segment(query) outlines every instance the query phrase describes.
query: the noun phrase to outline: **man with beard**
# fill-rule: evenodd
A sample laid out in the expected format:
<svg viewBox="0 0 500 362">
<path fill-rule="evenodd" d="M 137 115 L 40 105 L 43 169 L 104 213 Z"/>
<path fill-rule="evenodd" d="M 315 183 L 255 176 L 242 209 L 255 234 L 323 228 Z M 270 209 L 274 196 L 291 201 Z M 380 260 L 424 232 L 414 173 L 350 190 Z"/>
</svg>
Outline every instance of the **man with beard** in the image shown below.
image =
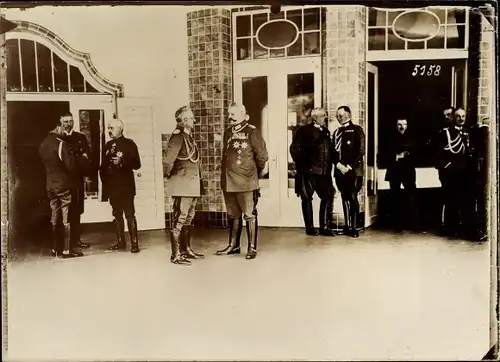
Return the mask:
<svg viewBox="0 0 500 362">
<path fill-rule="evenodd" d="M 417 218 L 417 214 L 415 205 L 416 175 L 415 167 L 413 162 L 414 144 L 407 132 L 408 124 L 406 119 L 398 119 L 396 126 L 397 131 L 391 141 L 387 155 L 388 159 L 388 165 L 385 180 L 390 183 L 391 198 L 393 207 L 390 209 L 393 215 L 392 220 L 397 231 L 401 230 L 404 211 L 401 192 L 401 185 L 403 185 L 405 193 L 408 199 L 407 208 L 409 212 L 407 220 L 411 225 L 412 229 L 418 228 Z"/>
<path fill-rule="evenodd" d="M 364 170 L 363 159 L 365 152 L 365 135 L 363 129 L 359 126 L 352 123 L 350 107 L 342 106 L 337 109 L 337 119 L 341 126 L 336 129 L 333 136 L 334 148 L 333 160 L 335 168 L 334 174 L 337 186 L 341 194 L 345 221 L 344 233 L 356 238 L 359 234 L 357 227 L 359 215 L 359 209 L 358 194 L 361 189 L 363 182 L 363 174 Z"/>
<path fill-rule="evenodd" d="M 268 163 L 268 155 L 265 142 L 260 133 L 255 126 L 248 123 L 249 118 L 244 105 L 233 102 L 228 108 L 229 126 L 224 133 L 223 142 L 222 168 L 221 177 L 221 186 L 224 193 L 229 225 L 229 243 L 227 247 L 216 252 L 217 255 L 240 254 L 240 241 L 243 218 L 246 222 L 246 229 L 248 241 L 248 247 L 246 259 L 255 259 L 257 252 L 258 230 L 257 212 L 256 208 L 259 195 L 259 176 L 267 175 Z"/>
<path fill-rule="evenodd" d="M 320 229 L 319 234 L 325 236 L 336 236 L 330 224 L 332 208 L 334 196 L 334 190 L 332 176 L 332 145 L 330 133 L 328 129 L 326 111 L 322 108 L 314 108 L 311 113 L 312 122 L 299 128 L 294 138 L 290 147 L 290 153 L 296 165 L 297 173 L 295 179 L 295 193 L 301 198 L 302 208 L 306 234 L 316 236 L 318 234 L 314 228 L 312 200 L 315 191 L 320 198 L 319 223 Z"/>
<path fill-rule="evenodd" d="M 178 109 L 175 114 L 177 126 L 169 140 L 167 148 L 163 155 L 164 174 L 167 178 L 166 187 L 166 195 L 173 197 L 173 209 L 172 228 L 170 234 L 172 249 L 171 262 L 175 264 L 190 264 L 189 259 L 203 258 L 204 256 L 193 251 L 191 247 L 190 229 L 195 212 L 197 202 L 202 193 L 202 178 L 200 162 L 200 154 L 192 134 L 196 120 L 193 113 L 189 107 L 185 106 Z"/>
<path fill-rule="evenodd" d="M 109 199 L 112 210 L 117 238 L 117 243 L 110 248 L 110 250 L 124 250 L 126 246 L 123 215 L 124 214 L 127 221 L 131 244 L 131 253 L 137 253 L 140 251 L 138 241 L 137 224 L 135 213 L 134 200 L 136 193 L 134 174 L 133 170 L 138 170 L 141 166 L 141 162 L 137 147 L 134 141 L 123 136 L 123 124 L 121 120 L 113 119 L 108 125 L 108 132 L 111 140 L 106 143 L 103 151 L 104 155 L 100 170 L 100 174 L 102 182 L 104 200 Z"/>
<path fill-rule="evenodd" d="M 73 130 L 74 124 L 73 116 L 69 111 L 61 116 L 61 124 L 64 131 L 66 141 L 75 159 L 75 169 L 73 174 L 74 178 L 74 186 L 72 194 L 72 201 L 70 205 L 70 211 L 71 236 L 70 240 L 72 247 L 87 248 L 91 245 L 82 242 L 80 238 L 81 236 L 81 216 L 84 211 L 84 185 L 90 165 L 89 157 L 90 153 L 90 147 L 85 135 Z"/>
<path fill-rule="evenodd" d="M 60 256 L 64 258 L 73 258 L 81 255 L 73 251 L 70 242 L 71 227 L 69 217 L 69 210 L 71 202 L 73 185 L 74 181 L 72 175 L 75 165 L 75 161 L 67 143 L 63 138 L 64 132 L 60 124 L 48 134 L 39 147 L 39 153 L 46 170 L 46 185 L 51 211 L 52 241 L 52 248 L 51 253 L 53 257 Z M 59 244 L 59 238 L 57 230 L 58 219 L 60 214 L 62 215 L 62 221 L 64 229 L 64 240 L 62 249 Z"/>
<path fill-rule="evenodd" d="M 464 109 L 458 108 L 455 112 L 454 126 L 444 129 L 440 141 L 436 169 L 441 170 L 441 177 L 442 191 L 444 198 L 444 202 L 446 206 L 443 218 L 443 233 L 448 236 L 458 237 L 459 231 L 463 231 L 467 232 L 467 227 L 466 223 L 472 222 L 471 217 L 471 194 L 470 189 L 474 182 L 474 174 L 471 167 L 472 162 L 469 133 L 465 127 L 465 118 L 466 114 Z"/>
</svg>

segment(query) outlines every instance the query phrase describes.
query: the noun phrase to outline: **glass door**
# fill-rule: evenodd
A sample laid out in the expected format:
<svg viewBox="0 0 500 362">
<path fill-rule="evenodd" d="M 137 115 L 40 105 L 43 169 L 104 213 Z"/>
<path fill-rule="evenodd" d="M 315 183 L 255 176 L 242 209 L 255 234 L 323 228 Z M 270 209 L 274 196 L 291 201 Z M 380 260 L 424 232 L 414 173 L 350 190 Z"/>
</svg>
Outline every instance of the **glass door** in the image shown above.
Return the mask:
<svg viewBox="0 0 500 362">
<path fill-rule="evenodd" d="M 365 139 L 366 161 L 364 190 L 365 200 L 364 198 L 365 210 L 365 215 L 364 226 L 367 227 L 375 223 L 377 215 L 378 171 L 377 165 L 378 135 L 378 68 L 367 62 L 367 123 L 365 129 L 366 135 Z"/>
<path fill-rule="evenodd" d="M 294 190 L 295 165 L 290 155 L 289 148 L 296 130 L 302 125 L 308 123 L 311 110 L 321 104 L 320 59 L 313 58 L 269 60 L 265 62 L 252 62 L 236 64 L 234 69 L 235 101 L 244 103 L 250 118 L 250 122 L 260 130 L 266 142 L 269 155 L 269 174 L 260 180 L 261 194 L 259 202 L 259 224 L 265 226 L 280 226 L 299 227 L 303 226 L 300 202 Z M 319 200 L 314 200 L 315 209 L 319 209 Z"/>
<path fill-rule="evenodd" d="M 84 186 L 84 195 L 85 199 L 84 210 L 82 217 L 82 223 L 112 221 L 111 209 L 108 201 L 103 201 L 102 194 L 102 186 L 99 174 L 99 169 L 102 159 L 102 152 L 104 145 L 109 139 L 107 135 L 107 122 L 112 116 L 113 113 L 112 96 L 96 96 L 95 98 L 77 99 L 70 101 L 70 108 L 75 122 L 74 129 L 84 134 L 87 138 L 90 148 L 90 160 L 91 166 L 87 181 Z"/>
</svg>

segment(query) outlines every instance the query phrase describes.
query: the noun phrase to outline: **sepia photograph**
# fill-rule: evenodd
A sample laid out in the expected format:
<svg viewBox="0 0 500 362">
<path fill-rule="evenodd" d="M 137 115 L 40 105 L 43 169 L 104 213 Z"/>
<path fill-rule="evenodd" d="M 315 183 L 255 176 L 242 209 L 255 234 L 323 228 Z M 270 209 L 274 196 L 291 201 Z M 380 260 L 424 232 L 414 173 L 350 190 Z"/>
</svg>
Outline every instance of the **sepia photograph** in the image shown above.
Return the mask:
<svg viewBox="0 0 500 362">
<path fill-rule="evenodd" d="M 321 360 L 340 361 L 499 360 L 498 154 L 497 75 L 498 5 L 496 1 L 359 1 L 278 2 L 104 2 L 0 2 L 2 328 L 3 361 L 250 361 Z"/>
</svg>

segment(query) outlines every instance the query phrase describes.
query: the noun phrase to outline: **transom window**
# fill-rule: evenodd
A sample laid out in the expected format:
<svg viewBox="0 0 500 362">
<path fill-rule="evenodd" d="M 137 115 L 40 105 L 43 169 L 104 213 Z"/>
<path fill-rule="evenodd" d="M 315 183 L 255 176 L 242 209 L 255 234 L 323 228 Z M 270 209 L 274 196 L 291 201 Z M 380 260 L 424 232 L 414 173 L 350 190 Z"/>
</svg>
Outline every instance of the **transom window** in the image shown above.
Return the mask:
<svg viewBox="0 0 500 362">
<path fill-rule="evenodd" d="M 368 51 L 391 50 L 434 49 L 467 49 L 468 44 L 467 35 L 468 14 L 467 8 L 449 7 L 427 7 L 411 9 L 391 9 L 369 8 L 368 13 Z"/>
<path fill-rule="evenodd" d="M 296 9 L 285 9 L 278 14 L 273 14 L 268 11 L 243 14 L 236 13 L 233 33 L 235 57 L 236 61 L 248 60 L 291 57 L 319 55 L 321 51 L 321 26 L 322 20 L 320 7 L 309 7 Z"/>
<path fill-rule="evenodd" d="M 6 41 L 7 59 L 7 91 L 12 92 L 54 92 L 99 93 L 96 89 L 89 84 L 78 68 L 66 62 L 44 45 L 40 43 L 25 39 L 10 39 Z"/>
</svg>

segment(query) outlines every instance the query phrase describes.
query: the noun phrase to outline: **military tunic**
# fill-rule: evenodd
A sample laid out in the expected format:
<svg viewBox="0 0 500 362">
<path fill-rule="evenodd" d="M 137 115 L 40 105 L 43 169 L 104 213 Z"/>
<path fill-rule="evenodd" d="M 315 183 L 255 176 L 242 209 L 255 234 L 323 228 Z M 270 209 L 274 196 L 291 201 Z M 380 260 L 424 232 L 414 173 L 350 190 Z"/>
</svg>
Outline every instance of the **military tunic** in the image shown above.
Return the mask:
<svg viewBox="0 0 500 362">
<path fill-rule="evenodd" d="M 470 191 L 473 186 L 475 175 L 472 167 L 472 155 L 470 145 L 470 137 L 469 133 L 465 128 L 452 126 L 443 130 L 440 142 L 436 168 L 441 169 L 441 180 L 444 199 L 446 207 L 445 208 L 443 223 L 448 232 L 456 233 L 460 224 L 464 226 L 471 217 L 472 208 L 471 203 L 471 197 L 473 197 Z"/>
<path fill-rule="evenodd" d="M 268 157 L 265 142 L 257 128 L 245 121 L 237 125 L 229 127 L 224 133 L 221 178 L 221 185 L 224 195 L 228 217 L 232 219 L 239 218 L 242 214 L 246 221 L 256 219 L 256 207 L 257 199 L 256 194 L 259 188 L 259 175 L 265 167 Z"/>
<path fill-rule="evenodd" d="M 121 218 L 124 212 L 127 219 L 135 219 L 135 214 L 134 203 L 133 201 L 136 194 L 135 180 L 133 171 L 141 168 L 141 162 L 137 146 L 133 140 L 121 136 L 121 137 L 108 141 L 104 147 L 104 152 L 103 161 L 100 168 L 100 172 L 103 188 L 103 200 L 109 200 L 112 207 L 114 216 Z M 113 157 L 119 157 L 123 161 L 119 164 L 115 165 L 112 160 Z"/>
<path fill-rule="evenodd" d="M 163 157 L 164 173 L 167 178 L 166 185 L 166 195 L 173 197 L 173 207 L 172 230 L 174 233 L 179 234 L 184 226 L 189 226 L 194 218 L 196 205 L 199 197 L 202 193 L 202 177 L 199 151 L 195 141 L 189 131 L 181 127 L 177 127 L 173 132 L 169 140 L 167 148 L 163 153 Z"/>
</svg>

